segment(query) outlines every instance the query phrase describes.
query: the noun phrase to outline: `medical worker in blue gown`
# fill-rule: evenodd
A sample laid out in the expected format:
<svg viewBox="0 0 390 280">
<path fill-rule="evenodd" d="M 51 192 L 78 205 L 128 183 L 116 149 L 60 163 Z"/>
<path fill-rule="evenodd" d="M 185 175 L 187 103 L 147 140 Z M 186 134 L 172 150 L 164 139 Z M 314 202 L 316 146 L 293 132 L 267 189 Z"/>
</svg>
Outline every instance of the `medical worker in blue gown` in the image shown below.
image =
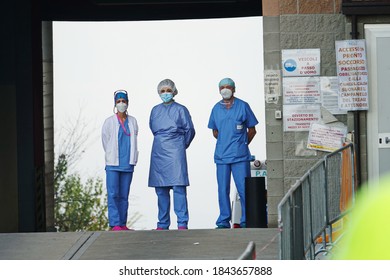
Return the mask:
<svg viewBox="0 0 390 280">
<path fill-rule="evenodd" d="M 174 211 L 177 217 L 177 225 L 179 230 L 187 230 L 189 217 L 187 198 L 187 188 L 189 181 L 187 166 L 186 150 L 190 145 L 195 135 L 194 127 L 188 109 L 174 100 L 174 97 L 178 92 L 173 81 L 166 79 L 158 84 L 157 90 L 162 102 L 154 107 L 151 112 L 149 125 L 154 137 L 150 161 L 149 180 L 148 185 L 155 188 L 158 200 L 158 215 L 157 230 L 168 230 L 170 226 L 170 190 L 173 189 L 173 197 Z"/>
<path fill-rule="evenodd" d="M 209 119 L 208 128 L 212 129 L 213 136 L 217 139 L 214 156 L 214 161 L 216 164 L 216 169 L 218 188 L 218 196 L 220 213 L 216 222 L 217 228 L 230 228 L 231 215 L 230 192 L 231 173 L 232 175 L 240 198 L 241 212 L 240 227 L 246 227 L 245 194 L 245 177 L 250 177 L 250 166 L 251 154 L 248 146 L 257 132 L 255 128 L 258 122 L 248 103 L 234 96 L 236 87 L 234 81 L 229 78 L 223 78 L 219 84 L 219 91 L 223 99 L 215 104 L 213 108 Z"/>
<path fill-rule="evenodd" d="M 129 101 L 127 92 L 124 90 L 119 90 L 114 93 L 114 114 L 106 119 L 102 128 L 102 141 L 105 154 L 105 162 L 107 195 L 108 199 L 108 216 L 110 229 L 115 231 L 126 230 L 130 230 L 127 226 L 128 207 L 129 205 L 128 198 L 134 170 L 138 157 L 137 141 L 138 129 L 137 120 L 132 116 L 128 115 L 127 111 Z"/>
</svg>

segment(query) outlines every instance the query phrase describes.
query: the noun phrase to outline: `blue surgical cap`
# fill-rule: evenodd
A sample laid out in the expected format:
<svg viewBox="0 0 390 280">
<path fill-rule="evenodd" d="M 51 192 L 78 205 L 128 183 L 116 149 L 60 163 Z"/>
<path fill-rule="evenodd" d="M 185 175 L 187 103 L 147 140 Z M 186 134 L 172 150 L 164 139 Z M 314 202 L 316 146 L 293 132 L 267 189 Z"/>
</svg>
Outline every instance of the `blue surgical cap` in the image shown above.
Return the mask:
<svg viewBox="0 0 390 280">
<path fill-rule="evenodd" d="M 219 87 L 226 85 L 228 85 L 234 88 L 235 88 L 235 82 L 230 78 L 226 78 L 222 79 L 219 83 Z"/>
<path fill-rule="evenodd" d="M 126 100 L 127 102 L 128 100 L 128 95 L 126 90 L 117 90 L 116 92 L 115 90 L 114 97 L 115 103 L 118 99 L 122 99 L 121 98 Z"/>
<path fill-rule="evenodd" d="M 178 94 L 178 90 L 176 88 L 175 84 L 172 80 L 168 79 L 165 79 L 161 81 L 158 85 L 157 90 L 159 94 L 160 92 L 160 90 L 164 87 L 169 87 L 171 89 L 174 96 L 177 94 Z"/>
</svg>

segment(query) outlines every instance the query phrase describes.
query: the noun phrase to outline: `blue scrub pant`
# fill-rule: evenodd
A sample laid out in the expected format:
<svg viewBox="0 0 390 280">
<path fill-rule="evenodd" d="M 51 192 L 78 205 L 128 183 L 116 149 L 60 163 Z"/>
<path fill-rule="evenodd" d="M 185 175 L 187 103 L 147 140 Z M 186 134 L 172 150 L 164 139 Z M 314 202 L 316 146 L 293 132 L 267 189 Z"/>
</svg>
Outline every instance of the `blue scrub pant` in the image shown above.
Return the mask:
<svg viewBox="0 0 390 280">
<path fill-rule="evenodd" d="M 187 186 L 175 186 L 173 187 L 155 187 L 155 191 L 157 195 L 158 199 L 158 221 L 157 226 L 158 228 L 169 229 L 170 223 L 170 190 L 173 189 L 173 193 L 174 211 L 177 217 L 177 223 L 178 227 L 183 226 L 187 227 L 189 218 L 187 198 Z"/>
<path fill-rule="evenodd" d="M 217 164 L 218 199 L 219 203 L 220 214 L 216 222 L 216 226 L 229 227 L 230 229 L 231 211 L 230 193 L 231 179 L 231 174 L 233 174 L 233 178 L 240 198 L 241 210 L 242 215 L 240 221 L 241 226 L 244 226 L 246 222 L 245 195 L 245 178 L 250 176 L 250 165 L 249 161 L 240 162 L 229 164 Z"/>
<path fill-rule="evenodd" d="M 130 188 L 131 180 L 132 182 L 133 172 L 106 171 L 106 180 L 108 203 L 108 213 L 109 225 L 110 227 L 117 226 L 125 226 L 127 222 L 128 208 L 129 204 L 128 199 Z"/>
</svg>

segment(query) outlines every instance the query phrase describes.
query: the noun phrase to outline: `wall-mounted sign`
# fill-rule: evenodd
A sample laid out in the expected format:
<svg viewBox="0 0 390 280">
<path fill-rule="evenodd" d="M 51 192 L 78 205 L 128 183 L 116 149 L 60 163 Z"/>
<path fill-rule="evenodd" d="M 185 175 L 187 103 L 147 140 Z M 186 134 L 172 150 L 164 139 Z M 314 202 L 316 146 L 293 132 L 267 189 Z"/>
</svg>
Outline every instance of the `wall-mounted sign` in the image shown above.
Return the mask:
<svg viewBox="0 0 390 280">
<path fill-rule="evenodd" d="M 267 177 L 267 170 L 251 170 L 251 177 Z"/>
<path fill-rule="evenodd" d="M 348 111 L 363 110 L 369 110 L 368 95 L 368 72 L 366 62 L 366 57 L 365 40 L 361 39 L 362 40 L 351 40 L 335 41 L 337 65 L 337 74 L 339 82 L 339 98 L 338 103 L 339 109 Z"/>
<path fill-rule="evenodd" d="M 334 127 L 316 123 L 313 123 L 310 129 L 309 134 L 307 148 L 310 149 L 320 150 L 330 152 L 332 152 L 342 147 L 345 138 L 347 133 L 347 127 Z"/>
<path fill-rule="evenodd" d="M 283 105 L 283 121 L 284 131 L 309 131 L 311 124 L 318 122 L 321 118 L 321 110 L 319 104 L 310 105 L 312 104 L 307 104 L 305 105 Z"/>
<path fill-rule="evenodd" d="M 283 104 L 312 104 L 321 103 L 320 81 L 320 77 L 287 77 L 283 79 Z"/>
<path fill-rule="evenodd" d="M 279 70 L 264 70 L 264 89 L 265 99 L 266 103 L 273 103 L 277 104 L 279 97 L 281 94 L 281 71 Z"/>
<path fill-rule="evenodd" d="M 283 75 L 284 77 L 301 76 L 320 76 L 320 49 L 287 49 L 282 51 L 282 61 Z"/>
</svg>

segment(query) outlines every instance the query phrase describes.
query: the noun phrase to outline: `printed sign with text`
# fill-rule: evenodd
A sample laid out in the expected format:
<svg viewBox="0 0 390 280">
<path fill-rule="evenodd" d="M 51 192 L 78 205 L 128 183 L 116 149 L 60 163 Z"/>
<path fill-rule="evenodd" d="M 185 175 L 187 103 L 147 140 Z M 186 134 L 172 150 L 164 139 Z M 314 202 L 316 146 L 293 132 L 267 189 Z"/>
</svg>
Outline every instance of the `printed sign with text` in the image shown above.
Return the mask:
<svg viewBox="0 0 390 280">
<path fill-rule="evenodd" d="M 335 127 L 319 124 L 314 122 L 310 128 L 308 141 L 307 148 L 310 149 L 320 150 L 328 152 L 332 152 L 342 147 L 343 143 L 347 133 L 347 127 Z"/>
<path fill-rule="evenodd" d="M 339 82 L 339 109 L 348 111 L 363 110 L 369 110 L 368 89 L 368 72 L 366 62 L 366 55 L 365 40 L 361 39 L 362 40 L 352 40 L 336 41 L 335 44 L 336 48 L 337 70 L 337 74 Z"/>
<path fill-rule="evenodd" d="M 320 77 L 287 77 L 283 79 L 283 100 L 284 104 L 312 104 L 321 103 L 320 81 Z"/>
<path fill-rule="evenodd" d="M 281 94 L 281 71 L 279 70 L 264 70 L 264 87 L 265 101 L 268 103 L 273 103 L 277 104 L 279 97 Z"/>
<path fill-rule="evenodd" d="M 307 105 L 283 105 L 283 119 L 284 131 L 309 131 L 311 124 L 317 122 L 321 120 L 321 110 L 319 104 Z"/>
<path fill-rule="evenodd" d="M 320 49 L 287 49 L 282 51 L 282 61 L 283 75 L 284 77 L 303 76 L 320 76 Z"/>
</svg>

